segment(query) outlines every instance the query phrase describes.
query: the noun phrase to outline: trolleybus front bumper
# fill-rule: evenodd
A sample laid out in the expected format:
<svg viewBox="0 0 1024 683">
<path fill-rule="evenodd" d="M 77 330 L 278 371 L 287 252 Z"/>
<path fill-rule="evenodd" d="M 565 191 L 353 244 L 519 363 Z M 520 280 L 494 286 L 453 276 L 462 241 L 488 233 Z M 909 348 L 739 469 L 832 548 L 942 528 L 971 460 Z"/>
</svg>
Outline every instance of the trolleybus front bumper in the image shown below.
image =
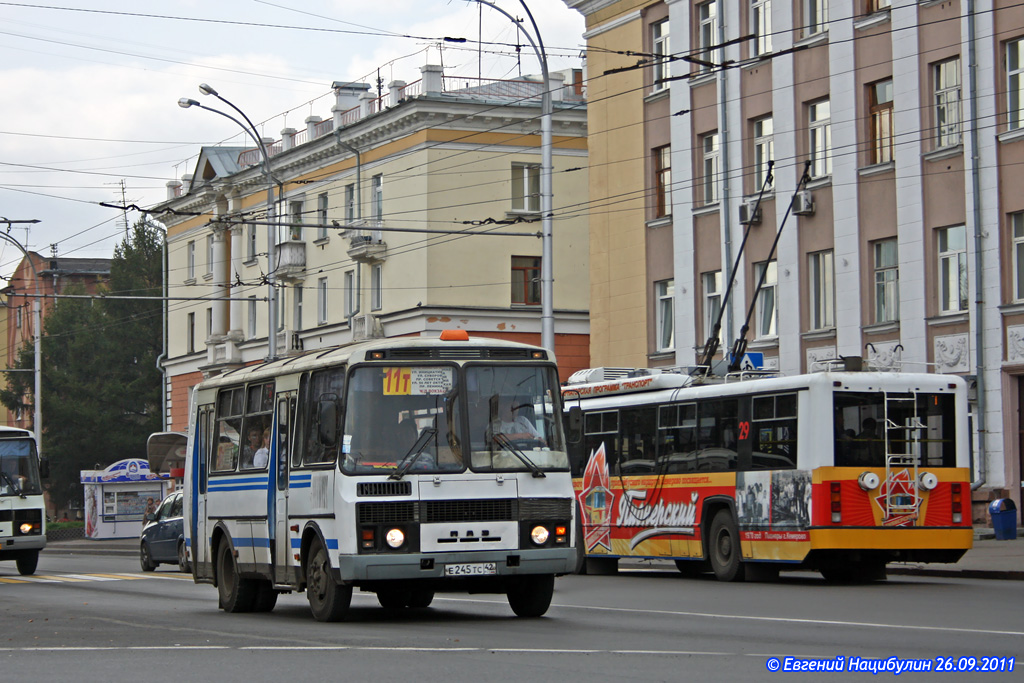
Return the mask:
<svg viewBox="0 0 1024 683">
<path fill-rule="evenodd" d="M 505 550 L 427 554 L 394 554 L 358 556 L 340 555 L 335 573 L 338 581 L 348 583 L 358 583 L 364 581 L 430 579 L 444 580 L 458 578 L 446 573 L 448 566 L 459 566 L 468 570 L 482 572 L 471 574 L 472 578 L 485 579 L 492 577 L 502 577 L 549 574 L 560 575 L 571 573 L 576 566 L 576 551 L 574 547 L 521 550 Z"/>
</svg>

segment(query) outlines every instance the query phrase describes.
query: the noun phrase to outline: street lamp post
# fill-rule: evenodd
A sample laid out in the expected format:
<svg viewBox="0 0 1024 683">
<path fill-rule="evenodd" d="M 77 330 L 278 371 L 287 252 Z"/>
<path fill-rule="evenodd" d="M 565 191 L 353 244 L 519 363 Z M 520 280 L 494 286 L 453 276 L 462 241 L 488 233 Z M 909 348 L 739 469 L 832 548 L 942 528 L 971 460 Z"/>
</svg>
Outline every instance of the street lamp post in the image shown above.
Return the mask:
<svg viewBox="0 0 1024 683">
<path fill-rule="evenodd" d="M 542 300 L 541 345 L 551 351 L 555 350 L 554 329 L 553 300 L 552 189 L 552 100 L 546 51 L 536 22 L 525 1 L 520 2 L 532 25 L 536 41 L 522 26 L 522 22 L 501 8 L 487 0 L 475 0 L 480 4 L 489 6 L 503 15 L 516 24 L 530 43 L 541 65 L 543 83 L 541 99 L 541 198 L 542 232 L 541 293 Z"/>
<path fill-rule="evenodd" d="M 269 306 L 268 325 L 268 358 L 272 360 L 277 357 L 277 298 L 275 282 L 276 240 L 275 228 L 274 187 L 276 180 L 271 172 L 268 152 L 254 125 L 245 113 L 207 84 L 203 83 L 198 87 L 204 95 L 213 95 L 236 111 L 245 120 L 245 124 L 229 114 L 215 108 L 204 105 L 194 99 L 184 98 L 179 99 L 178 104 L 183 108 L 198 107 L 218 114 L 232 121 L 253 139 L 262 156 L 264 173 L 268 182 L 267 193 L 268 275 L 268 302 Z"/>
<path fill-rule="evenodd" d="M 39 288 L 39 278 L 37 270 L 31 256 L 25 247 L 12 237 L 4 232 L 0 232 L 0 238 L 16 246 L 24 255 L 32 269 L 35 286 L 35 299 L 33 305 L 34 357 L 34 395 L 33 400 L 34 406 L 33 427 L 38 455 L 41 457 L 42 451 L 41 371 L 41 296 Z M 32 224 L 39 223 L 39 219 L 19 220 L 10 220 L 0 217 L 0 222 L 6 223 L 9 229 L 12 224 Z"/>
</svg>

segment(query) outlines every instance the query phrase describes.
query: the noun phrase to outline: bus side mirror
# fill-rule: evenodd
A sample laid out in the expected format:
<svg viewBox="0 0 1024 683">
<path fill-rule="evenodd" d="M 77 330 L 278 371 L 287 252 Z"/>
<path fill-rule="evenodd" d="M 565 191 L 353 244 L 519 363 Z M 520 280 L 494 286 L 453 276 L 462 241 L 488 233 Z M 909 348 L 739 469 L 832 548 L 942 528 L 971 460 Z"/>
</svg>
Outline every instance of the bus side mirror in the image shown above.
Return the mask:
<svg viewBox="0 0 1024 683">
<path fill-rule="evenodd" d="M 49 478 L 50 474 L 50 467 L 48 458 L 42 457 L 39 462 L 39 472 L 41 478 Z"/>
<path fill-rule="evenodd" d="M 338 407 L 336 401 L 329 399 L 321 399 L 318 403 L 318 437 L 321 444 L 327 448 L 332 448 L 336 445 L 338 436 Z"/>
<path fill-rule="evenodd" d="M 567 427 L 568 431 L 568 439 L 570 443 L 578 443 L 582 440 L 583 418 L 582 409 L 578 406 L 570 406 L 568 413 Z"/>
</svg>

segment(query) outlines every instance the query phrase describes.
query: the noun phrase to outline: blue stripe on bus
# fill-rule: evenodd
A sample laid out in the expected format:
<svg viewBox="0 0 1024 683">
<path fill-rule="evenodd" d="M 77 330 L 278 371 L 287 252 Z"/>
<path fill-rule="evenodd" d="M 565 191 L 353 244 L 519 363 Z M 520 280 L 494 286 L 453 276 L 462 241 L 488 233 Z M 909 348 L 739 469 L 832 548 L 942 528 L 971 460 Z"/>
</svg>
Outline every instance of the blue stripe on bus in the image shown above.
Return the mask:
<svg viewBox="0 0 1024 683">
<path fill-rule="evenodd" d="M 339 543 L 337 539 L 326 539 L 327 548 L 330 550 L 337 550 L 339 547 Z M 301 539 L 297 538 L 291 538 L 291 547 L 294 549 L 299 549 L 301 546 Z"/>
<path fill-rule="evenodd" d="M 269 483 L 269 476 L 265 475 L 259 477 L 242 477 L 220 478 L 211 478 L 208 485 L 213 486 L 226 484 L 249 483 Z"/>
<path fill-rule="evenodd" d="M 270 548 L 270 538 L 232 538 L 232 542 L 235 547 Z"/>
<path fill-rule="evenodd" d="M 312 474 L 292 474 L 289 478 L 293 481 L 311 481 Z"/>
<path fill-rule="evenodd" d="M 210 486 L 208 490 L 212 492 L 238 491 L 251 490 L 267 490 L 267 483 L 262 484 L 244 485 L 241 484 L 232 486 Z"/>
<path fill-rule="evenodd" d="M 292 489 L 311 488 L 311 482 L 307 482 L 303 483 L 290 483 L 288 488 Z"/>
</svg>

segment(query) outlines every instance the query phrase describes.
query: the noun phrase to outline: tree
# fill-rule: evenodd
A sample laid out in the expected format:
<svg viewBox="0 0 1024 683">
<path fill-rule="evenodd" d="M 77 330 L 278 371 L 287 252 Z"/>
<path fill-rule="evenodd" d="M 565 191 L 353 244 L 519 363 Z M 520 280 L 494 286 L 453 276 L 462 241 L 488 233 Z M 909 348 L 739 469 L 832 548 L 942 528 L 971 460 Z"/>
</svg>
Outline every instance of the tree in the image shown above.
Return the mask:
<svg viewBox="0 0 1024 683">
<path fill-rule="evenodd" d="M 51 476 L 48 487 L 52 503 L 60 509 L 81 498 L 80 470 L 101 468 L 126 457 L 144 457 L 148 435 L 163 428 L 160 406 L 161 376 L 156 363 L 162 348 L 162 308 L 160 300 L 99 299 L 58 299 L 44 320 L 42 346 L 43 455 L 51 461 Z M 143 218 L 114 252 L 109 283 L 98 292 L 121 296 L 159 296 L 161 292 L 163 232 Z M 0 401 L 11 410 L 19 408 L 31 414 L 34 399 L 31 372 L 7 372 L 7 388 L 0 391 Z M 33 348 L 29 344 L 20 349 L 16 369 L 34 369 Z M 63 294 L 85 294 L 85 289 L 69 287 Z"/>
</svg>

